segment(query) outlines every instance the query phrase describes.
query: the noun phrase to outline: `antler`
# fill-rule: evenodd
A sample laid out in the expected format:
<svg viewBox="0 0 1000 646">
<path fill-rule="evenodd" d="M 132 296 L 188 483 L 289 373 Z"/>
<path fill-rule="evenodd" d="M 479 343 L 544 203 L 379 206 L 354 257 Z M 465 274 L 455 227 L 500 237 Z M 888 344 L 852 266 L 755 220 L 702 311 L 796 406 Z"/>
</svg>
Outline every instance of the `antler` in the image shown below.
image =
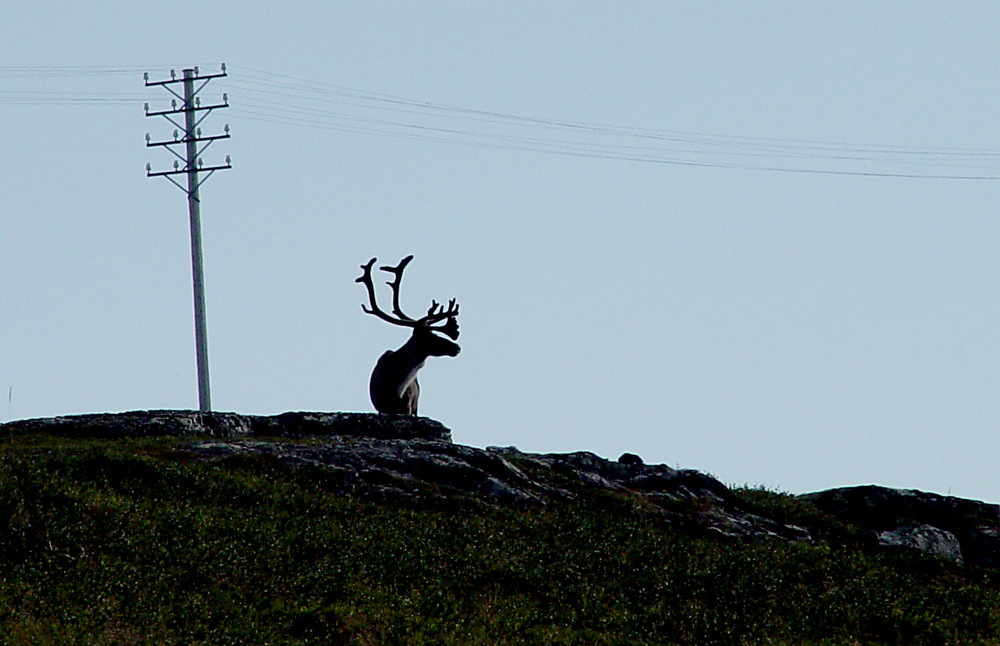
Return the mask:
<svg viewBox="0 0 1000 646">
<path fill-rule="evenodd" d="M 406 315 L 400 308 L 400 290 L 402 275 L 406 267 L 413 258 L 412 254 L 401 260 L 397 266 L 383 266 L 379 269 L 393 274 L 394 279 L 387 282 L 393 293 L 393 314 L 386 313 L 377 305 L 375 289 L 371 273 L 376 257 L 361 267 L 364 274 L 354 282 L 363 283 L 368 290 L 370 308 L 362 304 L 362 308 L 365 313 L 372 314 L 392 324 L 412 328 L 420 327 L 440 332 L 456 341 L 459 335 L 459 330 L 456 318 L 460 310 L 455 298 L 450 300 L 447 308 L 433 300 L 427 314 L 419 319 L 414 319 Z M 445 321 L 444 325 L 434 326 L 441 321 Z"/>
</svg>

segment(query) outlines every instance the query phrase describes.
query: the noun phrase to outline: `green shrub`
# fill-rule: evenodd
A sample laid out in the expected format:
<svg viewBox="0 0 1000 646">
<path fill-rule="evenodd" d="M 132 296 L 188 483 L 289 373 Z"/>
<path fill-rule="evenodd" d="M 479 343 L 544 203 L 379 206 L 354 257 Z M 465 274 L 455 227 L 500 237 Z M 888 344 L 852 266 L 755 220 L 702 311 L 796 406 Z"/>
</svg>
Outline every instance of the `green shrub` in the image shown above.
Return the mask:
<svg viewBox="0 0 1000 646">
<path fill-rule="evenodd" d="M 814 544 L 717 542 L 689 537 L 658 525 L 638 505 L 607 501 L 595 507 L 570 504 L 526 510 L 465 506 L 418 511 L 368 503 L 339 494 L 337 480 L 321 469 L 292 468 L 258 456 L 218 464 L 192 460 L 166 439 L 113 442 L 18 438 L 0 448 L 0 637 L 8 644 L 770 644 L 997 644 L 1000 594 L 990 580 L 934 560 L 881 557 L 850 547 L 850 528 L 822 518 L 827 538 Z M 817 514 L 788 495 L 747 489 L 739 494 L 757 509 L 791 522 Z"/>
</svg>

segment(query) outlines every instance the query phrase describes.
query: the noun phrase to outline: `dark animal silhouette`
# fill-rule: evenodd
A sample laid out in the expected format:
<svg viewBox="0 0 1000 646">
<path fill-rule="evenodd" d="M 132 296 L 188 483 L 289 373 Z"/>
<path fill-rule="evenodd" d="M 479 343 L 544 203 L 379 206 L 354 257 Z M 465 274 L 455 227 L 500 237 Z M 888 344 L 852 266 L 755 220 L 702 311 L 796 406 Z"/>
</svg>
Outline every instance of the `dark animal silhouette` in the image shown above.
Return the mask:
<svg viewBox="0 0 1000 646">
<path fill-rule="evenodd" d="M 379 268 L 393 275 L 393 280 L 388 281 L 393 293 L 392 314 L 386 313 L 377 305 L 375 289 L 371 274 L 376 258 L 361 266 L 364 274 L 355 281 L 365 285 L 368 291 L 370 307 L 362 305 L 363 311 L 395 325 L 412 328 L 411 338 L 399 349 L 386 351 L 377 362 L 370 379 L 370 398 L 379 413 L 416 415 L 419 395 L 419 387 L 416 376 L 429 356 L 457 356 L 461 348 L 454 342 L 459 336 L 457 318 L 459 307 L 454 298 L 450 301 L 447 308 L 433 301 L 425 316 L 416 320 L 404 314 L 400 307 L 400 288 L 403 271 L 414 256 L 410 255 L 401 260 L 397 267 L 383 266 Z"/>
</svg>

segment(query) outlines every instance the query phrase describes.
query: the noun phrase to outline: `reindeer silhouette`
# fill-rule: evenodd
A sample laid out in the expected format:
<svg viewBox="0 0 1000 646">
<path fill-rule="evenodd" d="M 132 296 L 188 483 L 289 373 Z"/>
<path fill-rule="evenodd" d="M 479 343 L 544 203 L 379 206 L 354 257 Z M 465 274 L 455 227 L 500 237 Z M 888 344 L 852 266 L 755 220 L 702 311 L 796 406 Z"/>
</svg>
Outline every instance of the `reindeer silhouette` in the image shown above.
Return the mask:
<svg viewBox="0 0 1000 646">
<path fill-rule="evenodd" d="M 455 299 L 451 299 L 447 308 L 433 300 L 425 316 L 415 320 L 403 313 L 400 307 L 400 288 L 403 271 L 414 256 L 410 255 L 402 259 L 396 267 L 382 266 L 380 270 L 391 273 L 395 278 L 387 283 L 393 291 L 392 315 L 378 307 L 372 276 L 372 270 L 376 257 L 361 267 L 364 273 L 355 282 L 364 284 L 368 292 L 370 307 L 362 305 L 362 310 L 394 325 L 412 328 L 411 338 L 397 350 L 388 350 L 379 359 L 372 373 L 369 388 L 371 401 L 379 413 L 416 415 L 419 395 L 419 387 L 416 376 L 429 356 L 457 356 L 461 348 L 454 342 L 459 336 L 457 318 L 459 307 Z M 451 338 L 443 338 L 438 333 Z"/>
</svg>

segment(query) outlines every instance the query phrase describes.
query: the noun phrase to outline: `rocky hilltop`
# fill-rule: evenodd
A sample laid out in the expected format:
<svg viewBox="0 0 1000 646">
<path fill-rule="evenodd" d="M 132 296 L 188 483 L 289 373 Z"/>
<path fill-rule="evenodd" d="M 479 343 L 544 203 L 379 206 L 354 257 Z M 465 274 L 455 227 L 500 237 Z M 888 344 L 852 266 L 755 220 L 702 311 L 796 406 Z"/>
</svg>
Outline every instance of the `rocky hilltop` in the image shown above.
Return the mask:
<svg viewBox="0 0 1000 646">
<path fill-rule="evenodd" d="M 428 418 L 357 413 L 319 413 L 297 412 L 263 416 L 187 411 L 139 411 L 16 421 L 0 425 L 0 438 L 37 433 L 77 438 L 127 439 L 157 437 L 181 437 L 176 449 L 195 458 L 221 464 L 251 456 L 301 468 L 320 469 L 343 493 L 384 503 L 414 506 L 541 506 L 571 502 L 597 506 L 628 504 L 660 523 L 689 533 L 731 540 L 828 541 L 832 522 L 843 528 L 838 539 L 859 542 L 872 549 L 916 551 L 977 567 L 1000 568 L 1000 506 L 917 491 L 870 486 L 843 488 L 795 496 L 802 511 L 793 518 L 770 512 L 707 474 L 646 463 L 633 453 L 611 461 L 589 452 L 533 454 L 510 447 L 474 448 L 453 443 L 449 429 Z"/>
</svg>

